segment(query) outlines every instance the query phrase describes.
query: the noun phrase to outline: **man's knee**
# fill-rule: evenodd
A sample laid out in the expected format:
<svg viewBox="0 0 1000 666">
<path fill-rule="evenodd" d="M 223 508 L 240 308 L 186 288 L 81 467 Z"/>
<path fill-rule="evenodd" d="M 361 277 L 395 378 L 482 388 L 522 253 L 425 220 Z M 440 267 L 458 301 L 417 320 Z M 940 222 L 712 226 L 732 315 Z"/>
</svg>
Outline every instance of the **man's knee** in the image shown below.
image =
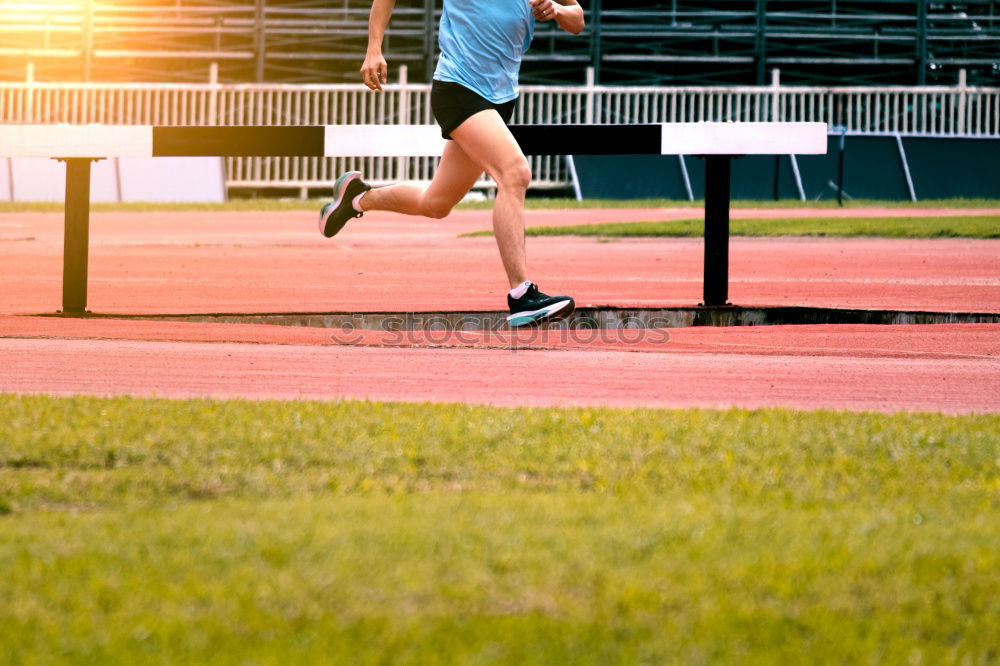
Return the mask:
<svg viewBox="0 0 1000 666">
<path fill-rule="evenodd" d="M 532 176 L 531 170 L 527 160 L 519 160 L 502 169 L 497 178 L 498 184 L 501 188 L 506 188 L 522 190 L 526 190 L 530 184 Z"/>
<path fill-rule="evenodd" d="M 451 202 L 436 198 L 431 198 L 425 197 L 421 202 L 421 214 L 426 217 L 437 219 L 441 219 L 449 215 L 453 207 Z"/>
</svg>

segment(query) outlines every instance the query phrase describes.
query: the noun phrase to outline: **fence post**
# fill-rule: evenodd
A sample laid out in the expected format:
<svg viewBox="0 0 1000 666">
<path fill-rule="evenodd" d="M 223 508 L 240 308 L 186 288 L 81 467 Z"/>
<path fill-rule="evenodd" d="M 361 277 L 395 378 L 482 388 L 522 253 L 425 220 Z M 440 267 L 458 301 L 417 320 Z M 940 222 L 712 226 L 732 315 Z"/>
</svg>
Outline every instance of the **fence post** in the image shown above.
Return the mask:
<svg viewBox="0 0 1000 666">
<path fill-rule="evenodd" d="M 780 79 L 780 70 L 776 67 L 772 72 L 771 91 L 771 102 L 770 117 L 767 119 L 772 122 L 776 122 L 780 120 L 779 116 L 780 112 L 780 92 L 781 88 Z"/>
<path fill-rule="evenodd" d="M 209 83 L 211 87 L 209 94 L 208 122 L 205 124 L 214 125 L 218 124 L 217 116 L 218 114 L 218 62 L 211 62 L 209 68 Z"/>
<path fill-rule="evenodd" d="M 967 82 L 967 70 L 963 67 L 959 72 L 957 103 L 957 123 L 956 132 L 959 134 L 965 134 L 967 130 L 967 125 L 966 121 L 968 89 Z"/>
<path fill-rule="evenodd" d="M 28 62 L 26 69 L 26 80 L 25 103 L 23 122 L 36 122 L 35 105 L 34 101 L 35 79 L 35 67 L 33 62 Z"/>
<path fill-rule="evenodd" d="M 410 96 L 408 86 L 408 68 L 405 64 L 400 66 L 399 71 L 399 91 L 398 102 L 399 106 L 398 123 L 402 125 L 410 125 Z M 403 181 L 409 180 L 408 170 L 409 162 L 409 158 L 397 156 L 397 176 L 398 180 Z"/>
<path fill-rule="evenodd" d="M 585 74 L 585 124 L 594 124 L 595 120 L 595 71 L 593 67 L 587 67 Z"/>
</svg>

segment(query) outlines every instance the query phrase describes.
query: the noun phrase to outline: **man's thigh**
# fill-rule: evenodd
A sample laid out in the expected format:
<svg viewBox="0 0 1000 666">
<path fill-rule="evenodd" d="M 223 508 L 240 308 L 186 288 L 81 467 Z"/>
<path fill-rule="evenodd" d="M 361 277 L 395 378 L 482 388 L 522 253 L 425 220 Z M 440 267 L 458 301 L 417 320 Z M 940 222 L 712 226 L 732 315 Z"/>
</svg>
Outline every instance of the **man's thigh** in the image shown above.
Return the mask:
<svg viewBox="0 0 1000 666">
<path fill-rule="evenodd" d="M 479 164 L 468 156 L 458 143 L 453 140 L 447 142 L 433 179 L 426 192 L 426 196 L 453 205 L 459 201 L 469 192 L 484 170 Z"/>
<path fill-rule="evenodd" d="M 497 181 L 508 168 L 518 167 L 525 163 L 526 159 L 520 147 L 499 114 L 494 110 L 485 110 L 470 116 L 457 128 L 451 132 L 451 136 L 469 158 Z"/>
</svg>

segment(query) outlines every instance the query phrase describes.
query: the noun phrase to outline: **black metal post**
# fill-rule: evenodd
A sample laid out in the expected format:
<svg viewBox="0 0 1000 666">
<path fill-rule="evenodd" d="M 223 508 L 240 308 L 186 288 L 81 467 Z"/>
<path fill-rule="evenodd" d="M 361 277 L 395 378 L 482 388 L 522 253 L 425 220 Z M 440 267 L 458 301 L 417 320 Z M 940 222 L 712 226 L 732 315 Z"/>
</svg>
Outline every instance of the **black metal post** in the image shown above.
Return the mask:
<svg viewBox="0 0 1000 666">
<path fill-rule="evenodd" d="M 599 86 L 601 78 L 602 40 L 601 28 L 602 18 L 601 0 L 592 0 L 591 5 L 591 13 L 589 18 L 589 22 L 591 26 L 591 66 L 594 72 L 594 84 Z"/>
<path fill-rule="evenodd" d="M 776 201 L 780 200 L 780 182 L 781 160 L 781 155 L 774 155 L 774 162 L 773 185 L 773 200 Z"/>
<path fill-rule="evenodd" d="M 731 165 L 733 155 L 711 155 L 705 157 L 706 174 L 705 179 L 705 223 L 704 278 L 703 293 L 705 306 L 722 306 L 728 304 L 728 266 Z"/>
<path fill-rule="evenodd" d="M 82 77 L 83 81 L 90 81 L 92 77 L 92 71 L 94 44 L 94 22 L 93 18 L 94 8 L 94 0 L 86 0 L 83 4 L 82 29 L 82 48 L 81 52 L 82 60 Z"/>
<path fill-rule="evenodd" d="M 756 85 L 764 85 L 766 73 L 766 0 L 757 0 L 756 5 L 755 49 L 756 73 Z"/>
<path fill-rule="evenodd" d="M 922 86 L 926 84 L 926 72 L 928 64 L 928 46 L 927 39 L 928 17 L 928 0 L 917 0 L 917 33 L 916 56 L 918 76 L 917 84 Z"/>
<path fill-rule="evenodd" d="M 425 79 L 427 83 L 431 83 L 435 69 L 436 27 L 436 4 L 434 0 L 425 0 L 424 7 L 425 31 L 424 57 L 425 61 Z"/>
<path fill-rule="evenodd" d="M 83 4 L 83 12 L 81 30 L 81 35 L 83 43 L 83 47 L 80 51 L 81 63 L 81 74 L 84 81 L 89 81 L 93 73 L 94 51 L 94 0 L 85 0 Z"/>
<path fill-rule="evenodd" d="M 837 197 L 838 206 L 843 206 L 844 183 L 845 175 L 846 127 L 840 137 L 838 155 Z"/>
<path fill-rule="evenodd" d="M 254 37 L 255 59 L 255 78 L 256 82 L 260 83 L 264 82 L 266 74 L 266 5 L 266 0 L 256 0 L 255 5 L 255 24 Z"/>
<path fill-rule="evenodd" d="M 58 158 L 66 163 L 66 185 L 65 192 L 62 308 L 63 313 L 86 313 L 88 270 L 89 242 L 89 215 L 91 162 L 100 158 Z"/>
</svg>

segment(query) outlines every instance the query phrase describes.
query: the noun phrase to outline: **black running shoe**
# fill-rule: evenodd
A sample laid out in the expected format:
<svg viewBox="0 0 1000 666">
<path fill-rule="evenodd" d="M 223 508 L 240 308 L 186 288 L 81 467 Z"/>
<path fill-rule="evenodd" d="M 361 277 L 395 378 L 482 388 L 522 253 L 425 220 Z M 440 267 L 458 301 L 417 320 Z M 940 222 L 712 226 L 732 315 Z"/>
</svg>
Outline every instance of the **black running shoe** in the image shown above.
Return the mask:
<svg viewBox="0 0 1000 666">
<path fill-rule="evenodd" d="M 512 327 L 518 327 L 541 323 L 547 321 L 553 321 L 564 318 L 573 312 L 575 308 L 575 302 L 571 297 L 565 296 L 550 297 L 540 292 L 534 283 L 530 283 L 526 292 L 521 298 L 515 299 L 508 294 L 508 305 L 511 313 L 507 319 L 508 325 Z"/>
<path fill-rule="evenodd" d="M 319 222 L 319 228 L 322 234 L 327 237 L 332 237 L 338 233 L 351 218 L 360 217 L 364 214 L 354 209 L 353 200 L 356 196 L 373 188 L 361 179 L 361 173 L 357 171 L 350 171 L 340 176 L 335 183 L 333 189 L 333 200 L 322 207 Z"/>
</svg>

